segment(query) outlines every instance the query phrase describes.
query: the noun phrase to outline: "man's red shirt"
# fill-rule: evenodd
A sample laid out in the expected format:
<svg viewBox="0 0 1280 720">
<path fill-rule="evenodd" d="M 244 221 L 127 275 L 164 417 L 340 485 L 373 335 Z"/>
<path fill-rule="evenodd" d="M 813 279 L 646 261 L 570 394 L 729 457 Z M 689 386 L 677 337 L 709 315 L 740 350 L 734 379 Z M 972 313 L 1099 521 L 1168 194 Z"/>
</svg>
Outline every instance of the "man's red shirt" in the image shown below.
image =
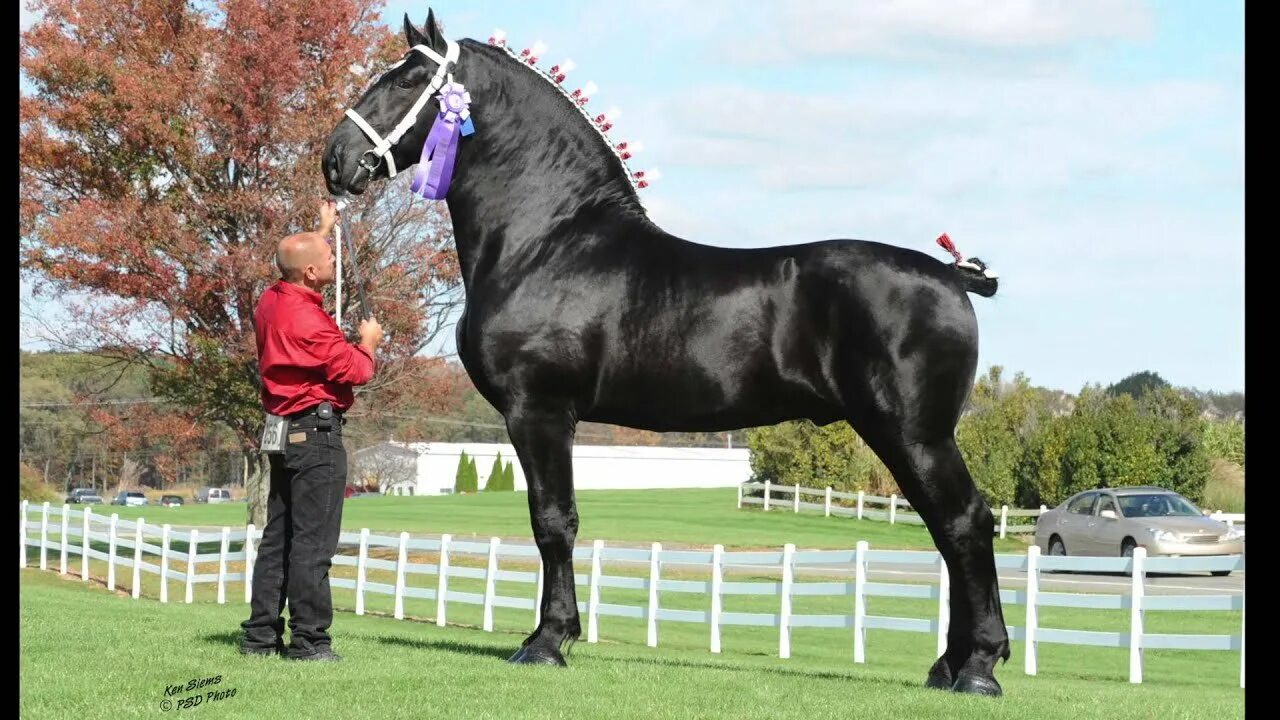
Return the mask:
<svg viewBox="0 0 1280 720">
<path fill-rule="evenodd" d="M 346 411 L 354 402 L 353 386 L 368 383 L 374 375 L 374 359 L 366 349 L 347 341 L 332 318 L 324 312 L 321 295 L 311 289 L 281 280 L 267 289 L 260 298 L 255 310 L 254 319 L 260 375 L 263 383 L 262 400 L 265 411 L 275 415 L 289 415 L 306 410 L 328 399 L 338 411 Z"/>
</svg>

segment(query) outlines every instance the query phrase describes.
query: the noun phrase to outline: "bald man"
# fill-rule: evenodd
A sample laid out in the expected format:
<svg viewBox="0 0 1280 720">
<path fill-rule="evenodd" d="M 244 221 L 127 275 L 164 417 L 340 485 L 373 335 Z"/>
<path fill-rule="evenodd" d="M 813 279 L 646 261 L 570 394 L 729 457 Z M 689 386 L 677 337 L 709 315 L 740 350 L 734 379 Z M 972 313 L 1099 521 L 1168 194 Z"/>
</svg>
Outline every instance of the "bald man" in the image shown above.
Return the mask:
<svg viewBox="0 0 1280 720">
<path fill-rule="evenodd" d="M 320 289 L 335 279 L 335 256 L 327 239 L 338 219 L 338 210 L 331 201 L 322 205 L 318 230 L 287 236 L 277 245 L 276 260 L 282 279 L 263 292 L 255 311 L 254 322 L 265 413 L 284 418 L 287 441 L 282 453 L 269 453 L 271 472 L 267 522 L 253 571 L 251 617 L 242 623 L 241 653 L 252 655 L 282 655 L 289 659 L 337 661 L 328 632 L 333 616 L 329 571 L 339 538 L 347 468 L 341 430 L 354 399 L 353 387 L 371 381 L 375 368 L 374 355 L 383 338 L 379 322 L 365 317 L 359 327 L 360 343 L 350 344 L 324 308 Z M 290 642 L 285 647 L 283 612 L 288 599 Z"/>
</svg>

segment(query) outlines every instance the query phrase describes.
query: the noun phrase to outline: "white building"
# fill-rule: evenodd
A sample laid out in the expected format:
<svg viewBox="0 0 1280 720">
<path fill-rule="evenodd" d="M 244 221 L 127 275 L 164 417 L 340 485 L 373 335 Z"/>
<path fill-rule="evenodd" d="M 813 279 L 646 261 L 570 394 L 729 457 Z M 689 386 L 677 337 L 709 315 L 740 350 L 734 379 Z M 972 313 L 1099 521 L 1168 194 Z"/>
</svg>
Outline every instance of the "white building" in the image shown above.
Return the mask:
<svg viewBox="0 0 1280 720">
<path fill-rule="evenodd" d="M 748 449 L 579 445 L 574 445 L 573 452 L 574 483 L 575 489 L 635 489 L 732 487 L 749 480 L 751 475 Z M 406 443 L 393 441 L 381 443 L 356 451 L 352 458 L 354 481 L 378 479 L 384 493 L 421 495 L 453 493 L 461 452 L 475 460 L 480 490 L 486 486 L 495 458 L 500 452 L 503 463 L 513 463 L 515 490 L 527 491 L 525 475 L 512 445 L 493 443 Z"/>
</svg>

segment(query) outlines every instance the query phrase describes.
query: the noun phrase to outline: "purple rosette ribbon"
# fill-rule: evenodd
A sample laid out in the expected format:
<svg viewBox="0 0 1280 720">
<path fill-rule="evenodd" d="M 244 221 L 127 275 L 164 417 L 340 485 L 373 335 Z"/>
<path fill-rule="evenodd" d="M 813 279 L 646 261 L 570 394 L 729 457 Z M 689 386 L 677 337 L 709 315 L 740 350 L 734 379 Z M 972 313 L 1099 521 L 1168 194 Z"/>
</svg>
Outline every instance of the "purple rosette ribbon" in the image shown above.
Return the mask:
<svg viewBox="0 0 1280 720">
<path fill-rule="evenodd" d="M 470 95 L 461 84 L 450 81 L 439 91 L 440 112 L 435 119 L 424 144 L 420 159 L 411 182 L 411 191 L 426 199 L 440 200 L 444 198 L 448 191 L 456 161 L 459 136 L 472 133 L 469 109 Z"/>
</svg>

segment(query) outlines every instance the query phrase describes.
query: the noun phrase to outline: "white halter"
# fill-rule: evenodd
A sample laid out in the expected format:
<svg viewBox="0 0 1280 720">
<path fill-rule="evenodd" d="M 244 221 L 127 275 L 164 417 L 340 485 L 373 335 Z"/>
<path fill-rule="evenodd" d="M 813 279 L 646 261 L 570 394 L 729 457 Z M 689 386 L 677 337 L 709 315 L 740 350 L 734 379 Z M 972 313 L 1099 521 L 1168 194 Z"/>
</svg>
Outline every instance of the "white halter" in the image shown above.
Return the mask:
<svg viewBox="0 0 1280 720">
<path fill-rule="evenodd" d="M 389 151 L 415 123 L 418 115 L 433 94 L 439 90 L 447 78 L 451 83 L 452 79 L 450 69 L 456 64 L 459 57 L 459 45 L 455 41 L 447 40 L 447 52 L 443 57 L 430 48 L 423 45 L 415 45 L 410 52 L 415 50 L 438 63 L 438 68 L 430 84 L 422 93 L 403 118 L 384 140 L 354 109 L 347 109 L 345 113 L 366 135 L 373 142 L 375 147 L 361 155 L 360 164 L 370 175 L 376 170 L 381 159 L 385 157 L 388 167 L 390 178 L 398 173 L 393 158 Z M 365 158 L 371 154 L 376 158 L 372 164 L 366 164 Z M 387 70 L 393 69 L 407 60 L 407 56 Z"/>
</svg>

